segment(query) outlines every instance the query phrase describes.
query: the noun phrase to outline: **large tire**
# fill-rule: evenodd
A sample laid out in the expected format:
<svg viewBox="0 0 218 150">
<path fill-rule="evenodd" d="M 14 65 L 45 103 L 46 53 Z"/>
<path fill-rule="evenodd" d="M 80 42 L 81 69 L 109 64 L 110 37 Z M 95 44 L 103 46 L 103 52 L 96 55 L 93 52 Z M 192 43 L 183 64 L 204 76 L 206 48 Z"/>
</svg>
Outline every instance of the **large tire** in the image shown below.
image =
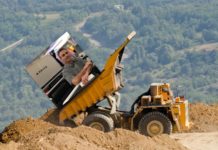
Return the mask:
<svg viewBox="0 0 218 150">
<path fill-rule="evenodd" d="M 64 122 L 63 126 L 64 124 L 64 126 L 73 128 L 77 126 L 77 124 L 73 121 L 75 120 L 70 119 L 66 119 Z"/>
<path fill-rule="evenodd" d="M 170 134 L 172 131 L 172 124 L 168 117 L 162 113 L 160 112 L 150 112 L 142 117 L 139 123 L 138 128 L 139 132 L 144 135 L 149 136 L 153 136 L 163 134 Z"/>
<path fill-rule="evenodd" d="M 83 124 L 85 125 L 96 129 L 104 132 L 108 132 L 113 130 L 114 128 L 114 123 L 112 119 L 112 118 L 109 117 L 103 114 L 99 113 L 94 113 L 89 115 L 84 119 Z"/>
</svg>

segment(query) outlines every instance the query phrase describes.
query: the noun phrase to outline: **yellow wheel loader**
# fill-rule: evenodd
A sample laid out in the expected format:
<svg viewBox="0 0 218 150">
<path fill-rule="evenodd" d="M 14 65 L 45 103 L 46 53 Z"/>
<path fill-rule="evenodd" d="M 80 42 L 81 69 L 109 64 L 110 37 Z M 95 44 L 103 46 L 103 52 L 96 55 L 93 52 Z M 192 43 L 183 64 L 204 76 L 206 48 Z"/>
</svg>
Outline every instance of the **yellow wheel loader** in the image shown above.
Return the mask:
<svg viewBox="0 0 218 150">
<path fill-rule="evenodd" d="M 133 103 L 129 112 L 121 111 L 118 110 L 121 98 L 119 91 L 124 85 L 122 77 L 122 70 L 124 67 L 121 63 L 122 57 L 126 46 L 136 34 L 134 31 L 129 34 L 123 43 L 110 55 L 105 64 L 104 68 L 100 71 L 94 64 L 90 74 L 88 83 L 84 85 L 80 82 L 77 86 L 73 86 L 65 80 L 62 71 L 64 65 L 58 57 L 57 54 L 60 49 L 64 47 L 68 48 L 75 56 L 80 57 L 85 60 L 90 60 L 90 58 L 83 52 L 81 48 L 71 37 L 69 33 L 64 34 L 53 43 L 29 64 L 26 68 L 27 71 L 34 80 L 48 97 L 56 106 L 59 110 L 59 122 L 62 123 L 75 117 L 82 113 L 86 114 L 82 123 L 83 124 L 105 132 L 109 132 L 115 128 L 123 128 L 131 130 L 137 130 L 142 134 L 152 136 L 164 133 L 170 134 L 173 131 L 178 131 L 187 130 L 189 126 L 188 101 L 183 97 L 174 97 L 169 84 L 167 83 L 152 83 L 148 91 L 146 91 L 139 96 Z M 108 101 L 108 107 L 104 107 L 97 104 L 102 101 Z"/>
</svg>

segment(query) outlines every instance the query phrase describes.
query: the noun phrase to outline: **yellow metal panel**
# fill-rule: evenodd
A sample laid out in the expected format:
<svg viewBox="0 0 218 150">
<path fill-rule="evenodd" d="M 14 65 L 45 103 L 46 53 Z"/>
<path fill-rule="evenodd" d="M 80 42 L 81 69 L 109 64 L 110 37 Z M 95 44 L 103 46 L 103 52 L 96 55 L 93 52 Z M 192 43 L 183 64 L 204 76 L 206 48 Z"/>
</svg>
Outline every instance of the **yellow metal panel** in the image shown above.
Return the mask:
<svg viewBox="0 0 218 150">
<path fill-rule="evenodd" d="M 90 86 L 87 87 L 65 106 L 60 112 L 59 117 L 60 121 L 62 121 L 81 112 L 82 111 L 84 111 L 89 107 L 101 100 L 102 98 L 105 94 L 105 88 L 107 92 L 107 88 L 106 88 L 102 86 L 98 87 L 100 84 L 102 82 L 98 80 L 100 79 L 97 79 L 93 81 Z"/>
<path fill-rule="evenodd" d="M 115 51 L 108 59 L 101 74 L 89 85 L 84 89 L 65 106 L 62 109 L 59 114 L 59 121 L 61 122 L 65 120 L 66 119 L 78 114 L 82 111 L 85 111 L 86 109 L 99 101 L 103 100 L 104 97 L 117 91 L 118 89 L 115 72 L 115 68 L 117 64 L 118 66 L 120 62 L 115 62 L 117 61 L 120 54 L 124 49 L 124 48 L 129 42 L 133 37 L 135 34 L 135 32 L 132 32 L 126 39 L 123 44 L 120 45 Z"/>
<path fill-rule="evenodd" d="M 175 116 L 180 115 L 180 106 L 178 105 L 174 105 L 172 108 L 174 115 L 177 115 Z"/>
<path fill-rule="evenodd" d="M 187 100 L 185 101 L 184 102 L 180 104 L 181 114 L 180 121 L 181 119 L 181 127 L 184 129 L 188 129 L 189 127 L 189 116 L 188 105 L 188 101 Z"/>
<path fill-rule="evenodd" d="M 175 103 L 173 108 L 176 106 L 180 107 L 179 108 L 179 110 L 178 108 L 179 114 L 177 114 L 178 112 L 176 110 L 175 108 L 175 110 L 173 109 L 173 112 L 178 118 L 179 123 L 182 130 L 185 130 L 189 128 L 189 116 L 188 105 L 188 101 L 186 100 L 184 101 L 182 101 Z"/>
</svg>

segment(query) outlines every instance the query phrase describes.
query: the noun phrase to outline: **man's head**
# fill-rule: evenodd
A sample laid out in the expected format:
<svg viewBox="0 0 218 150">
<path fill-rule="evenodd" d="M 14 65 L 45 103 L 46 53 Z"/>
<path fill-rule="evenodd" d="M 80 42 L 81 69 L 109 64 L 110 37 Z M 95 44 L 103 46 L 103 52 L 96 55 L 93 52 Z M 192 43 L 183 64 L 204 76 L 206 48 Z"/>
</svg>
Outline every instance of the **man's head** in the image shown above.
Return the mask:
<svg viewBox="0 0 218 150">
<path fill-rule="evenodd" d="M 58 55 L 62 62 L 66 64 L 69 64 L 71 61 L 72 60 L 70 52 L 66 49 L 64 48 L 63 48 L 58 51 Z"/>
</svg>

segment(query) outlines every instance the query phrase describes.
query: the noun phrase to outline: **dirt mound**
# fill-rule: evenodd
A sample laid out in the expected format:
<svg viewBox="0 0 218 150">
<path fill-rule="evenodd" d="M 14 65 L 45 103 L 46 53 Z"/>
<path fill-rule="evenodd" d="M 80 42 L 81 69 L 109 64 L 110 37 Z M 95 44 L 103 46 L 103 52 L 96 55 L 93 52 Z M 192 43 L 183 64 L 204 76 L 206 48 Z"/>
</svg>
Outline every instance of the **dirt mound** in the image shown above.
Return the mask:
<svg viewBox="0 0 218 150">
<path fill-rule="evenodd" d="M 136 132 L 131 131 L 122 129 L 117 129 L 111 132 L 107 133 L 102 132 L 88 127 L 82 126 L 77 127 L 73 128 L 60 126 L 58 119 L 58 110 L 54 109 L 51 109 L 38 119 L 27 118 L 15 121 L 5 128 L 1 134 L 0 141 L 0 149 L 53 149 L 74 149 L 105 150 L 113 150 L 120 149 L 118 150 L 131 149 L 182 149 L 180 150 L 187 149 L 175 140 L 171 139 L 168 135 L 164 135 L 158 136 L 152 138 L 141 135 Z M 190 119 L 193 123 L 192 127 L 190 132 L 197 132 L 218 131 L 218 105 L 210 105 L 198 103 L 199 104 L 190 104 Z M 77 121 L 81 122 L 81 117 L 80 115 Z"/>
<path fill-rule="evenodd" d="M 84 118 L 84 114 L 81 114 L 76 117 L 75 117 L 71 120 L 67 120 L 62 124 L 59 123 L 59 110 L 57 109 L 49 109 L 46 113 L 39 118 L 40 119 L 42 120 L 58 126 L 77 127 L 75 126 L 81 125 L 82 122 Z"/>
<path fill-rule="evenodd" d="M 218 104 L 209 105 L 201 103 L 197 103 L 195 104 L 190 104 L 190 120 L 193 124 L 191 128 L 190 132 L 205 132 L 218 131 Z"/>
<path fill-rule="evenodd" d="M 59 110 L 54 108 L 55 109 L 50 109 L 43 115 L 38 119 L 40 119 L 53 124 L 56 125 L 60 125 L 58 120 Z"/>
<path fill-rule="evenodd" d="M 52 124 L 48 124 L 48 123 L 38 119 L 26 118 L 27 119 L 23 119 L 12 122 L 9 126 L 6 127 L 0 135 L 0 142 L 6 143 L 12 140 L 16 142 L 23 136 L 28 133 L 34 130 L 41 130 L 41 128 L 48 128 L 53 126 Z"/>
<path fill-rule="evenodd" d="M 85 126 L 81 126 L 73 129 L 71 128 L 54 128 L 49 131 L 40 133 L 41 136 L 35 137 L 34 133 L 29 134 L 22 139 L 22 143 L 29 143 L 25 145 L 19 147 L 22 149 L 31 148 L 35 149 L 39 148 L 40 149 L 64 149 L 62 148 L 71 149 L 79 149 L 100 150 L 113 150 L 117 149 L 121 150 L 132 149 L 134 150 L 137 149 L 180 149 L 182 150 L 186 148 L 179 144 L 174 140 L 167 135 L 158 136 L 154 138 L 146 137 L 141 135 L 137 133 L 122 129 L 117 129 L 114 131 L 109 133 L 105 133 Z"/>
<path fill-rule="evenodd" d="M 7 144 L 0 144 L 0 149 L 24 149 L 53 149 L 75 149 L 104 150 L 113 150 L 117 149 L 121 150 L 128 149 L 182 149 L 180 150 L 187 149 L 172 139 L 167 135 L 158 136 L 153 138 L 143 136 L 137 133 L 122 129 L 117 129 L 109 133 L 104 133 L 100 131 L 87 127 L 81 126 L 74 128 L 57 126 L 38 119 L 27 118 L 27 119 L 18 120 L 9 125 L 2 133 L 3 137 L 7 137 L 5 141 L 6 142 L 10 141 L 7 139 L 14 140 Z"/>
</svg>

